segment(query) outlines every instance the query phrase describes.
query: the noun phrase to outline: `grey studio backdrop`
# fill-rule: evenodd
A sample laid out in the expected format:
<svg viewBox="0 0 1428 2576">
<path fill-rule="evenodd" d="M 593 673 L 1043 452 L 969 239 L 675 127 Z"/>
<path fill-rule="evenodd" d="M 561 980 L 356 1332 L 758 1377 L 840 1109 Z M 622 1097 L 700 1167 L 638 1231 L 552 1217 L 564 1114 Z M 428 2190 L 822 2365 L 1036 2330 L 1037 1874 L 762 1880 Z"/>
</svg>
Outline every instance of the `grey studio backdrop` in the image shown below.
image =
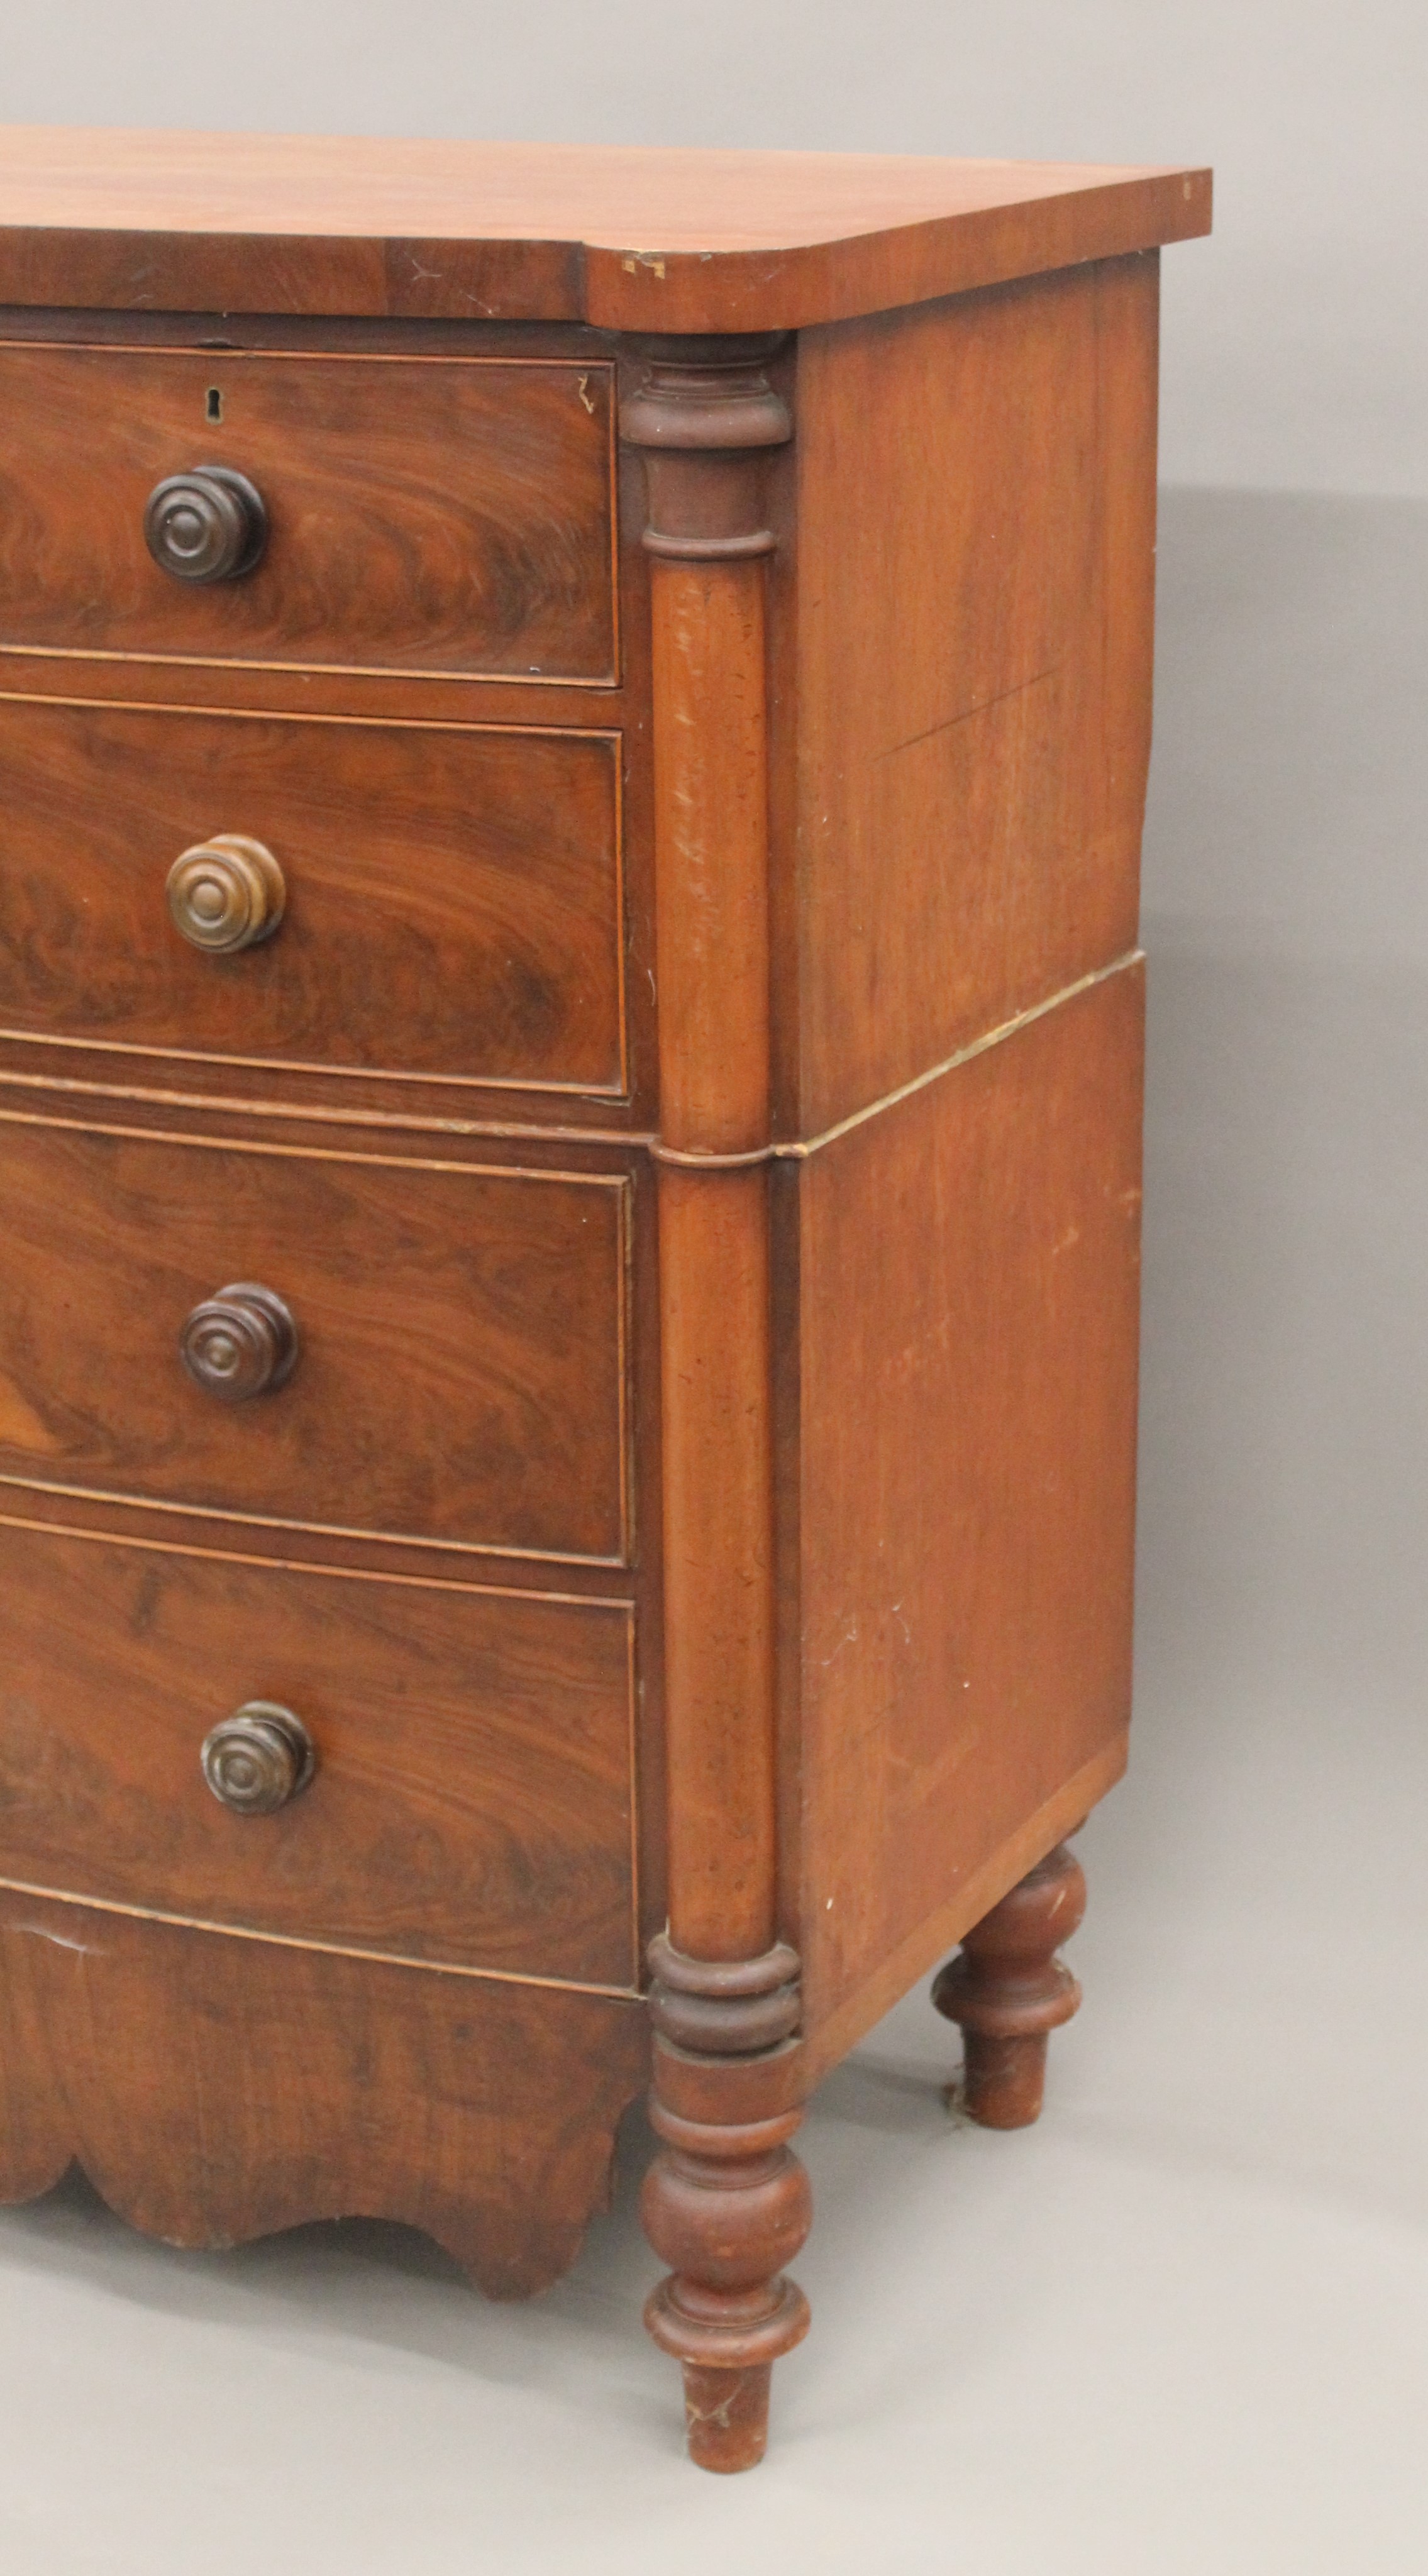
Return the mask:
<svg viewBox="0 0 1428 2576">
<path fill-rule="evenodd" d="M 8 2576 L 445 2575 L 460 2568 L 621 2570 L 676 2550 L 684 2569 L 901 2569 L 971 2576 L 1301 2576 L 1422 2569 L 1428 2084 L 1422 2048 L 1424 1580 L 1428 872 L 1423 865 L 1428 487 L 1424 121 L 1428 20 L 1419 0 L 981 0 L 664 0 L 491 7 L 481 0 L 54 1 L 5 25 L 2 119 L 1216 163 L 1217 237 L 1166 253 L 1160 644 L 1145 913 L 1152 971 L 1138 1752 L 1130 1779 L 1084 1836 L 1092 1908 L 1076 1951 L 1089 2002 L 1059 2043 L 1047 2120 L 1014 2140 L 951 2127 L 935 2095 L 950 2035 L 914 1997 L 828 2085 L 806 2133 L 820 2216 L 799 2271 L 815 2302 L 815 2339 L 780 2371 L 774 2452 L 754 2479 L 702 2482 L 679 2461 L 668 2371 L 635 2321 L 649 2269 L 626 2190 L 574 2278 L 534 2310 L 485 2310 L 416 2239 L 354 2224 L 207 2261 L 137 2244 L 76 2185 L 0 2222 L 0 2555 Z"/>
</svg>

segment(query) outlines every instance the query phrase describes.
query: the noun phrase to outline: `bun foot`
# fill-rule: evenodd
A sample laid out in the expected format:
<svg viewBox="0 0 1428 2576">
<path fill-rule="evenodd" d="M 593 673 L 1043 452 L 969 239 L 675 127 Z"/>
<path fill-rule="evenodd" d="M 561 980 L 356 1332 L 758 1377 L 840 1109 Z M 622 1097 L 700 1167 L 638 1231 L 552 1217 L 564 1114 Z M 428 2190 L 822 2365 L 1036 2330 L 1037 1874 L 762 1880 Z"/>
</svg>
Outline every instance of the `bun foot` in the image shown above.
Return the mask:
<svg viewBox="0 0 1428 2576">
<path fill-rule="evenodd" d="M 950 2096 L 980 2125 L 1007 2130 L 1033 2124 L 1042 2109 L 1048 2033 L 1072 2017 L 1082 1997 L 1078 1981 L 1056 1954 L 1057 1944 L 1075 1933 L 1085 1910 L 1085 1880 L 1079 1863 L 1065 1845 L 1059 1845 L 966 1935 L 960 1954 L 939 1972 L 931 1993 L 935 2007 L 964 2030 L 964 2069 Z"/>
</svg>

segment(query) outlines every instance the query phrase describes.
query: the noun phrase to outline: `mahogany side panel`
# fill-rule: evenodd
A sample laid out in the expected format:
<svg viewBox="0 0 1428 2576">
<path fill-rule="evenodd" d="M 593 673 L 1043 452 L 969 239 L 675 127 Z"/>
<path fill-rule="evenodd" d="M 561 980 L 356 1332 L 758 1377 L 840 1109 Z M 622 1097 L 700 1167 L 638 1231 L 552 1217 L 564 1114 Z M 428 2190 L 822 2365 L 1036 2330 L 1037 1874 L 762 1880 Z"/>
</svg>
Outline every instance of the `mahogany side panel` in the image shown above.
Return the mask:
<svg viewBox="0 0 1428 2576">
<path fill-rule="evenodd" d="M 613 566 L 614 369 L 608 363 L 66 347 L 0 344 L 0 403 L 8 424 L 0 470 L 0 645 L 69 656 L 97 652 L 143 658 L 613 682 L 619 677 Z M 270 525 L 263 558 L 241 577 L 201 585 L 171 577 L 151 560 L 144 538 L 145 503 L 160 480 L 209 464 L 238 470 L 258 488 Z"/>
<path fill-rule="evenodd" d="M 27 1093 L 7 1094 L 0 1118 L 0 1193 L 6 1212 L 0 1276 L 0 1479 L 141 1499 L 153 1506 L 498 1552 L 623 1562 L 630 1530 L 627 1402 L 628 1184 L 612 1177 L 364 1156 L 343 1151 L 90 1132 L 33 1120 Z M 229 1282 L 256 1281 L 281 1296 L 296 1318 L 300 1355 L 288 1383 L 243 1405 L 224 1404 L 189 1380 L 177 1343 L 189 1312 Z"/>
<path fill-rule="evenodd" d="M 1130 1692 L 1143 974 L 1130 965 L 809 1158 L 798 1170 L 803 1371 L 800 1442 L 802 1565 L 800 1945 L 810 2040 L 898 1958 L 900 1991 L 1079 1818 L 1120 1769 Z M 974 1909 L 947 1930 L 974 1879 Z M 1030 1817 L 1045 1840 L 1016 1847 Z"/>
<path fill-rule="evenodd" d="M 179 1084 L 194 1059 L 240 1071 L 297 1067 L 623 1093 L 625 1071 L 618 736 L 9 701 L 0 663 L 0 805 L 7 818 L 6 864 L 0 879 L 0 1030 L 119 1052 L 161 1052 Z M 233 832 L 260 841 L 278 862 L 287 898 L 276 933 L 232 956 L 193 947 L 169 918 L 165 880 L 183 851 Z"/>
<path fill-rule="evenodd" d="M 1151 253 L 801 336 L 798 354 L 798 1075 L 780 1110 L 786 1130 L 816 1134 L 1135 944 L 1140 836 L 1148 756 L 1155 522 L 1156 255 Z"/>
<path fill-rule="evenodd" d="M 590 2216 L 607 2204 L 615 2125 L 648 2069 L 647 2016 L 638 2004 L 381 1965 L 185 1930 L 0 1890 L 0 2200 L 25 2200 L 52 2186 L 76 2160 L 111 2207 L 144 2232 L 182 2246 L 217 2249 L 315 2219 L 357 2215 L 401 2220 L 433 2236 L 492 2297 L 525 2297 L 547 2287 L 573 2263 Z"/>
<path fill-rule="evenodd" d="M 0 1577 L 7 1609 L 0 1686 L 0 1879 L 306 1942 L 628 1990 L 640 1982 L 633 1855 L 632 1615 L 628 1608 L 233 1561 L 218 1556 L 0 1523 Z M 310 1783 L 273 1814 L 232 1814 L 210 1790 L 199 1763 L 208 1730 L 254 1700 L 292 1710 L 314 1739 L 317 1767 Z"/>
</svg>

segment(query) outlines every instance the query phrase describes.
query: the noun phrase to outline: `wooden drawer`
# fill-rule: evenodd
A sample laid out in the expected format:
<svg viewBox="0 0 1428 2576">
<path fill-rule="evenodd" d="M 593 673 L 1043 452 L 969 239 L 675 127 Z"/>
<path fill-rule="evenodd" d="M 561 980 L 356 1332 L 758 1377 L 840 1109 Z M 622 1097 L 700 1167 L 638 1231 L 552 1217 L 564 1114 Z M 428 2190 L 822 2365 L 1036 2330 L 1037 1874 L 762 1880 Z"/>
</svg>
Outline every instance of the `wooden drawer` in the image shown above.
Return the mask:
<svg viewBox="0 0 1428 2576">
<path fill-rule="evenodd" d="M 624 1087 L 618 737 L 602 734 L 217 714 L 0 700 L 0 808 L 6 816 L 5 866 L 0 872 L 0 1031 L 228 1063 L 621 1093 Z M 229 954 L 193 946 L 171 919 L 165 889 L 174 861 L 218 833 L 262 842 L 278 863 L 285 897 L 276 932 Z"/>
<path fill-rule="evenodd" d="M 31 1531 L 0 1525 L 6 1632 L 0 1660 L 0 1880 L 336 1947 L 625 1987 L 634 1981 L 630 1613 L 621 1606 L 497 1596 L 457 1587 L 259 1566 L 175 1550 Z M 207 1731 L 250 1700 L 278 1702 L 303 1720 L 317 1751 L 312 1782 L 273 1814 L 232 1814 L 206 1785 L 199 1757 Z"/>
<path fill-rule="evenodd" d="M 65 1129 L 6 1111 L 0 1126 L 0 1479 L 263 1522 L 509 1553 L 615 1562 L 627 1554 L 624 1362 L 628 1183 L 617 1177 L 524 1171 Z M 192 1382 L 179 1357 L 177 1337 L 192 1309 L 235 1281 L 257 1283 L 286 1301 L 300 1337 L 296 1369 L 278 1390 L 227 1403 Z"/>
<path fill-rule="evenodd" d="M 606 683 L 619 677 L 613 570 L 613 367 L 592 362 L 149 350 L 11 344 L 0 348 L 0 408 L 6 425 L 0 466 L 0 641 L 7 647 L 166 661 L 239 661 L 263 666 Z M 252 571 L 202 585 L 175 578 L 152 561 L 143 535 L 146 501 L 160 480 L 213 464 L 243 474 L 260 493 L 269 520 L 266 548 Z"/>
</svg>

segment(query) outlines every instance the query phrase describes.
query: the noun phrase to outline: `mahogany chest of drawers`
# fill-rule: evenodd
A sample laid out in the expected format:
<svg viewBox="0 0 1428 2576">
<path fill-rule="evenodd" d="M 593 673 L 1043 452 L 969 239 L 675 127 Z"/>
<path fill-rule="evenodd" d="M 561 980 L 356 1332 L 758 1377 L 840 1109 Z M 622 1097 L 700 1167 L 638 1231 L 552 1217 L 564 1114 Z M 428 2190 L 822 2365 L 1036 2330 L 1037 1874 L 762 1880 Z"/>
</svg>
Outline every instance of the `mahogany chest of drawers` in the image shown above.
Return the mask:
<svg viewBox="0 0 1428 2576">
<path fill-rule="evenodd" d="M 760 2455 L 771 2366 L 808 2321 L 785 2270 L 810 2216 L 792 2135 L 817 2077 L 959 1940 L 935 1998 L 965 2028 L 968 2108 L 1000 2126 L 1036 2116 L 1046 2035 L 1077 1999 L 1055 1945 L 1079 1918 L 1079 1870 L 1061 1844 L 1122 1769 L 1129 1699 L 1141 1001 L 1135 882 L 1149 734 L 1157 245 L 1208 228 L 1206 173 L 18 132 L 0 150 L 0 2194 L 39 2194 L 77 2158 L 116 2210 L 179 2244 L 216 2246 L 319 2215 L 385 2214 L 430 2230 L 496 2296 L 537 2291 L 574 2259 L 627 2103 L 653 2084 L 649 2236 L 672 2268 L 647 2321 L 684 2368 L 693 2456 L 732 2469 Z"/>
</svg>

